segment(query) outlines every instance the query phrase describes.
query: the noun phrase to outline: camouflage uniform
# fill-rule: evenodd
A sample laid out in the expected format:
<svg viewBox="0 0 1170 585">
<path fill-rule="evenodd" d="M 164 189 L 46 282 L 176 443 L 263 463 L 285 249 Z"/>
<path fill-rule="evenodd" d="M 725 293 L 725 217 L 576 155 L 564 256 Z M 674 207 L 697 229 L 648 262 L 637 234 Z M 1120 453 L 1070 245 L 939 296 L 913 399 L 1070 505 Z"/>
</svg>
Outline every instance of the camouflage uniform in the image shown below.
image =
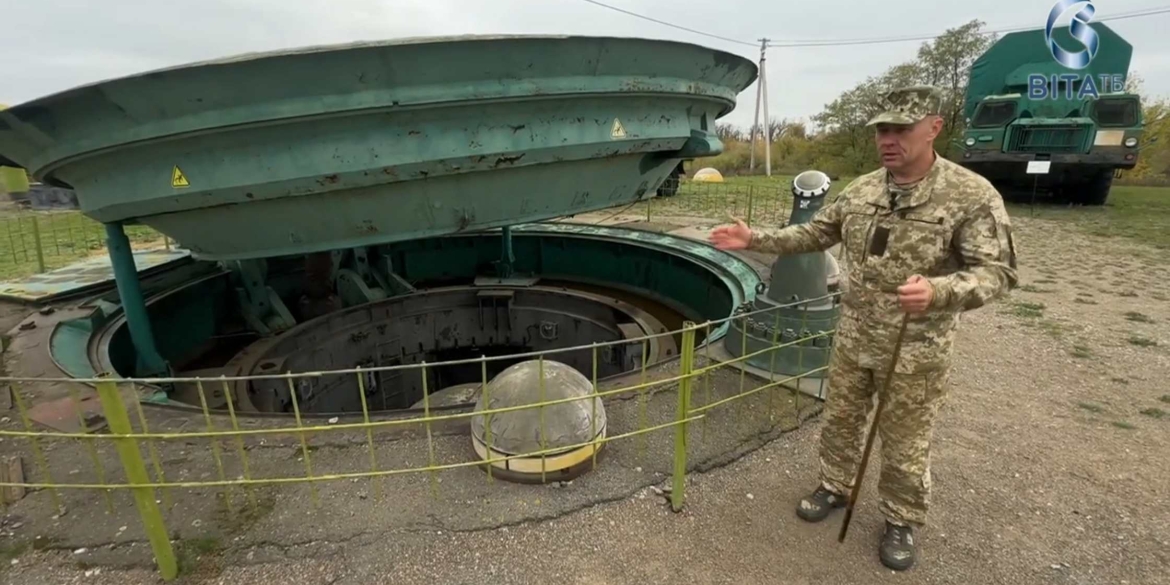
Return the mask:
<svg viewBox="0 0 1170 585">
<path fill-rule="evenodd" d="M 755 231 L 748 249 L 784 255 L 818 251 L 843 243 L 841 312 L 834 340 L 820 450 L 821 479 L 827 490 L 848 498 L 859 463 L 875 394 L 881 387 L 903 316 L 895 291 L 912 275 L 923 275 L 933 284 L 933 298 L 927 311 L 910 316 L 901 351 L 879 426 L 882 460 L 879 488 L 881 512 L 895 525 L 919 526 L 925 523 L 930 495 L 929 447 L 934 419 L 945 396 L 954 339 L 961 312 L 981 306 L 1017 284 L 1015 253 L 1010 224 L 1001 196 L 986 179 L 936 154 L 930 172 L 913 187 L 895 187 L 885 168 L 864 175 L 849 183 L 835 200 L 806 223 L 789 226 L 771 235 Z M 912 123 L 938 107 L 938 94 L 926 87 L 891 93 L 884 112 L 870 122 Z"/>
</svg>

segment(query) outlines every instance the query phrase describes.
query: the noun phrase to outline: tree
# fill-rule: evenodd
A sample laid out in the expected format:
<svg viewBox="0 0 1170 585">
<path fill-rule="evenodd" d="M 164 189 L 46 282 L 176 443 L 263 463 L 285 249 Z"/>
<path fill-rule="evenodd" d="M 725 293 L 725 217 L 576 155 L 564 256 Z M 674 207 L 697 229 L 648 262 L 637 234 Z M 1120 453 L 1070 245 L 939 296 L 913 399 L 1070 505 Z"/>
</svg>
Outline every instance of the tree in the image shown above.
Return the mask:
<svg viewBox="0 0 1170 585">
<path fill-rule="evenodd" d="M 1137 163 L 1133 169 L 1126 172 L 1126 176 L 1141 180 L 1165 181 L 1170 179 L 1170 101 L 1166 97 L 1155 100 L 1147 100 L 1143 107 L 1143 115 L 1144 129 Z"/>
<path fill-rule="evenodd" d="M 927 84 L 938 87 L 943 96 L 942 113 L 945 122 L 943 132 L 936 143 L 941 155 L 948 156 L 955 137 L 961 135 L 965 127 L 962 111 L 963 98 L 966 92 L 970 69 L 975 60 L 995 42 L 995 37 L 981 33 L 984 22 L 973 20 L 959 27 L 949 29 L 933 41 L 924 43 L 919 49 L 915 59 L 891 67 L 877 77 L 870 76 L 826 106 L 813 120 L 828 134 L 827 141 L 844 148 L 843 157 L 855 173 L 872 164 L 874 150 L 871 131 L 864 125 L 878 111 L 880 95 L 896 87 Z"/>
<path fill-rule="evenodd" d="M 744 141 L 744 134 L 738 128 L 731 124 L 723 123 L 716 123 L 715 128 L 715 134 L 720 140 L 725 142 L 732 141 Z"/>
<path fill-rule="evenodd" d="M 962 134 L 966 126 L 963 114 L 963 104 L 968 84 L 970 69 L 975 60 L 994 44 L 997 36 L 980 33 L 984 23 L 978 20 L 973 20 L 961 26 L 950 29 L 932 42 L 928 42 L 920 47 L 915 64 L 919 71 L 920 82 L 938 87 L 943 95 L 943 116 L 946 123 L 939 141 L 939 150 L 944 156 L 948 155 L 953 144 L 953 138 Z"/>
</svg>

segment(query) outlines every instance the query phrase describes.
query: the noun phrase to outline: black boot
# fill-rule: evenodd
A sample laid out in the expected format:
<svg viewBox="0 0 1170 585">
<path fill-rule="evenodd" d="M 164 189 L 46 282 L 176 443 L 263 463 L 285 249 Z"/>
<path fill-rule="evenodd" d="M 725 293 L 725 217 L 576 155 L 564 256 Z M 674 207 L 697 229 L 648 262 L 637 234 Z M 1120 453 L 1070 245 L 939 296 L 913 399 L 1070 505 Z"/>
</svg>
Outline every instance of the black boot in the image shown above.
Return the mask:
<svg viewBox="0 0 1170 585">
<path fill-rule="evenodd" d="M 914 565 L 916 558 L 916 552 L 912 527 L 896 525 L 887 521 L 886 528 L 879 547 L 879 553 L 882 563 L 888 568 L 899 571 L 908 569 Z"/>
<path fill-rule="evenodd" d="M 847 499 L 843 496 L 833 493 L 821 485 L 811 494 L 802 499 L 796 510 L 798 517 L 810 522 L 819 522 L 828 516 L 834 509 L 844 507 L 847 503 Z"/>
</svg>

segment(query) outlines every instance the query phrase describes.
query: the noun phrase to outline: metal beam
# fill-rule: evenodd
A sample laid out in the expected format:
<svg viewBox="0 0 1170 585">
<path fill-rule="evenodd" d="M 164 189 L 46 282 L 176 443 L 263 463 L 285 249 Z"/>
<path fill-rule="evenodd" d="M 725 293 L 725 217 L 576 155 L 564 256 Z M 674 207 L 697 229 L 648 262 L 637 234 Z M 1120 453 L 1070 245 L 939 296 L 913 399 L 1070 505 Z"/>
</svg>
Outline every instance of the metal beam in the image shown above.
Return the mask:
<svg viewBox="0 0 1170 585">
<path fill-rule="evenodd" d="M 137 357 L 137 367 L 134 375 L 140 377 L 147 376 L 166 375 L 169 369 L 165 361 L 157 351 L 130 243 L 125 233 L 121 222 L 105 223 L 108 250 L 123 310 Z"/>
</svg>

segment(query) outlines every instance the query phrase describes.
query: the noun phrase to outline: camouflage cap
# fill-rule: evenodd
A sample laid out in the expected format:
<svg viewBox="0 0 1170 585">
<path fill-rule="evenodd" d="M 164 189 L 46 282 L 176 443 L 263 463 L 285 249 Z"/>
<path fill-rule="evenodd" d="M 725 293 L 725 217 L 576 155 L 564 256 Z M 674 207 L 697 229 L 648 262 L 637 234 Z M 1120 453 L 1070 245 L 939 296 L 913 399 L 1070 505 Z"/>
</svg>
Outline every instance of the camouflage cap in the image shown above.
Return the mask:
<svg viewBox="0 0 1170 585">
<path fill-rule="evenodd" d="M 879 101 L 881 111 L 868 122 L 867 127 L 880 123 L 901 124 L 913 124 L 930 114 L 940 114 L 942 98 L 940 91 L 936 88 L 931 86 L 913 86 L 891 90 L 881 97 Z"/>
</svg>

